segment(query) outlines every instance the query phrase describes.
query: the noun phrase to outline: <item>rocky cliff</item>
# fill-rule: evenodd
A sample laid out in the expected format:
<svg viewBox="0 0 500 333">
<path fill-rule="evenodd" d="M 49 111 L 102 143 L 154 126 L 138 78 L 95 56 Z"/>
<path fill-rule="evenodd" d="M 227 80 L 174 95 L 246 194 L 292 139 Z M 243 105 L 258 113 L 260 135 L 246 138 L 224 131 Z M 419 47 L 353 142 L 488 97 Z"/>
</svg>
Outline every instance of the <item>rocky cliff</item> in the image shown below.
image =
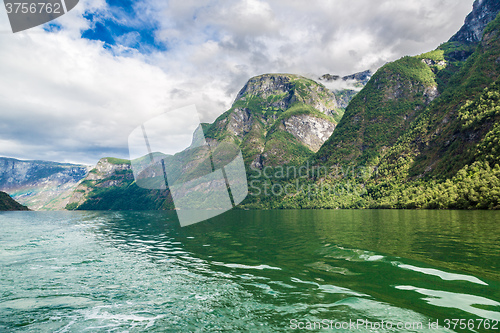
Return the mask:
<svg viewBox="0 0 500 333">
<path fill-rule="evenodd" d="M 15 159 L 2 157 L 0 160 L 0 190 L 7 192 L 16 200 L 34 210 L 54 210 L 63 209 L 72 193 L 78 182 L 84 178 L 90 168 L 88 166 L 44 161 L 23 161 Z"/>
<path fill-rule="evenodd" d="M 474 43 L 478 43 L 482 38 L 484 30 L 489 23 L 495 19 L 500 10 L 500 2 L 497 0 L 476 0 L 473 5 L 473 10 L 466 18 L 464 24 L 461 28 L 449 41 L 451 42 Z"/>
</svg>

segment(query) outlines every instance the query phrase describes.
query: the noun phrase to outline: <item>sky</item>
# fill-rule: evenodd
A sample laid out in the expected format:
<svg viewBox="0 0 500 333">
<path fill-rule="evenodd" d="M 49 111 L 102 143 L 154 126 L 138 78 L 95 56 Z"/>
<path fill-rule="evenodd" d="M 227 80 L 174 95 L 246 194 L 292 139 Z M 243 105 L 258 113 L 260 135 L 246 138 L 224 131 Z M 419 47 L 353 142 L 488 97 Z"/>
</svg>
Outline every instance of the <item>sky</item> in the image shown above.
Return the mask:
<svg viewBox="0 0 500 333">
<path fill-rule="evenodd" d="M 12 34 L 5 8 L 0 8 L 0 156 L 30 160 L 34 159 L 94 165 L 100 158 L 109 156 L 128 158 L 128 136 L 137 127 L 162 113 L 195 104 L 202 122 L 212 122 L 230 107 L 238 92 L 249 78 L 266 73 L 292 73 L 314 78 L 327 74 L 347 75 L 368 69 L 375 70 L 384 64 L 406 55 L 420 54 L 434 49 L 458 31 L 472 7 L 473 0 L 238 0 L 80 0 L 79 4 L 65 15 L 44 25 Z"/>
</svg>

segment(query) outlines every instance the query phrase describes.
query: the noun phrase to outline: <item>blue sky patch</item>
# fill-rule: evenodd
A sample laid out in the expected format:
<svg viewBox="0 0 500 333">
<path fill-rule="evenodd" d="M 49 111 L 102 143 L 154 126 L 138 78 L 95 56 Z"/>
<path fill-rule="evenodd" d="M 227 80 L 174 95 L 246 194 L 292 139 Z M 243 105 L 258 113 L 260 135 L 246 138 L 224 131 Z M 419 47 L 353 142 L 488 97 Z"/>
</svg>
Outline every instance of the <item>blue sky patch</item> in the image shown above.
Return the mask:
<svg viewBox="0 0 500 333">
<path fill-rule="evenodd" d="M 61 30 L 62 29 L 61 25 L 60 25 L 56 23 L 51 22 L 44 25 L 43 26 L 44 31 L 49 32 L 57 32 Z"/>
<path fill-rule="evenodd" d="M 111 48 L 114 46 L 122 46 L 135 49 L 142 53 L 150 53 L 156 51 L 166 51 L 166 44 L 155 39 L 155 33 L 158 28 L 157 24 L 148 20 L 144 20 L 139 17 L 132 1 L 126 0 L 107 0 L 107 11 L 103 12 L 85 13 L 84 18 L 91 22 L 91 28 L 82 32 L 82 38 L 103 41 L 105 48 Z"/>
</svg>

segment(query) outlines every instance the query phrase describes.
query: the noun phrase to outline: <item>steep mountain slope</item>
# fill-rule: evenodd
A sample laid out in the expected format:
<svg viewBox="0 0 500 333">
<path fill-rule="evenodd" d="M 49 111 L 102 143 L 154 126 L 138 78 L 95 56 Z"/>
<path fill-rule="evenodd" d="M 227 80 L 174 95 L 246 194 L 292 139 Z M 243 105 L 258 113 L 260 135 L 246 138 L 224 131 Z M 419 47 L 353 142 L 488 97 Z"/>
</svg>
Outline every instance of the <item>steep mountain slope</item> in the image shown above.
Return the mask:
<svg viewBox="0 0 500 333">
<path fill-rule="evenodd" d="M 421 114 L 432 114 L 432 122 L 443 121 L 450 127 L 449 120 L 454 118 L 453 114 L 445 114 L 479 92 L 494 80 L 497 75 L 496 35 L 493 31 L 487 32 L 480 44 L 476 36 L 482 36 L 483 30 L 496 16 L 500 9 L 497 1 L 475 1 L 473 12 L 469 15 L 460 31 L 446 43 L 434 51 L 414 57 L 406 57 L 384 66 L 377 71 L 365 87 L 350 103 L 342 120 L 334 133 L 312 160 L 316 163 L 366 165 L 377 165 L 406 131 L 415 126 L 414 122 L 426 118 Z M 430 147 L 440 147 L 449 140 L 442 142 L 436 142 Z M 477 50 L 472 58 L 467 50 Z"/>
<path fill-rule="evenodd" d="M 441 97 L 426 110 L 413 125 L 410 131 L 400 138 L 398 144 L 387 156 L 387 165 L 404 155 L 414 161 L 408 171 L 408 176 L 420 176 L 427 174 L 434 177 L 451 177 L 466 165 L 471 164 L 478 159 L 477 147 L 485 138 L 499 120 L 496 110 L 498 103 L 498 80 L 500 73 L 500 16 L 486 28 L 482 40 L 458 73 L 453 76 Z"/>
<path fill-rule="evenodd" d="M 11 198 L 8 194 L 4 192 L 0 192 L 0 211 L 25 211 L 29 210 L 27 207 L 20 204 Z"/>
<path fill-rule="evenodd" d="M 454 39 L 442 45 L 435 51 L 416 57 L 406 57 L 383 67 L 375 74 L 363 90 L 353 99 L 337 129 L 312 160 L 316 164 L 342 168 L 341 173 L 327 175 L 318 180 L 313 177 L 309 179 L 314 189 L 332 188 L 336 185 L 341 185 L 343 192 L 335 191 L 313 195 L 305 193 L 276 200 L 270 207 L 337 208 L 448 208 L 471 209 L 500 209 L 500 156 L 499 152 L 500 112 L 500 15 L 490 22 L 492 13 L 481 6 L 490 6 L 490 1 L 476 1 L 474 11 L 484 14 L 477 19 L 483 22 L 472 21 L 469 17 L 461 31 L 477 31 L 476 26 L 486 27 L 479 42 L 469 39 Z M 475 49 L 473 53 L 460 59 L 455 52 L 462 47 Z M 426 101 L 425 87 L 431 87 L 436 94 Z M 353 171 L 361 166 L 371 166 L 368 173 Z"/>
<path fill-rule="evenodd" d="M 418 114 L 435 98 L 439 95 L 435 75 L 438 70 L 446 66 L 441 52 L 434 52 L 416 57 L 405 57 L 395 62 L 387 64 L 378 70 L 359 94 L 354 97 L 347 108 L 343 118 L 334 133 L 315 156 L 315 161 L 328 164 L 374 164 L 408 127 Z"/>
<path fill-rule="evenodd" d="M 63 209 L 77 184 L 80 180 L 84 178 L 90 168 L 88 166 L 44 161 L 23 161 L 11 158 L 0 157 L 0 190 L 7 192 L 16 200 L 34 210 L 52 210 Z"/>
</svg>

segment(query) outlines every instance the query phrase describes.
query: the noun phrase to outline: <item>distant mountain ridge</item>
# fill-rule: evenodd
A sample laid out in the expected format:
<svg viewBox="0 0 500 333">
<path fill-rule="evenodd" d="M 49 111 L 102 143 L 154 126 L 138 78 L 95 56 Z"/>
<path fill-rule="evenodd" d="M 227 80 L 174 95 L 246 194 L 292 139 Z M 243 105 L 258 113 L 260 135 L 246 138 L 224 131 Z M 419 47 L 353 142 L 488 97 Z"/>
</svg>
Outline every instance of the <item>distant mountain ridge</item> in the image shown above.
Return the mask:
<svg viewBox="0 0 500 333">
<path fill-rule="evenodd" d="M 7 192 L 16 200 L 34 210 L 54 210 L 63 209 L 72 193 L 76 184 L 86 176 L 89 170 L 88 166 L 65 163 L 61 163 L 35 160 L 27 161 L 4 157 L 0 157 L 0 190 Z"/>
<path fill-rule="evenodd" d="M 341 81 L 354 81 L 360 84 L 361 85 L 365 85 L 369 80 L 373 74 L 370 70 L 366 70 L 364 71 L 353 74 L 341 77 L 338 75 L 325 74 L 320 77 L 319 80 L 322 81 L 327 81 L 327 82 L 343 80 Z"/>
<path fill-rule="evenodd" d="M 318 82 L 319 82 L 327 86 L 335 95 L 337 104 L 341 109 L 345 110 L 350 102 L 354 97 L 369 81 L 373 74 L 371 70 L 367 70 L 353 74 L 342 77 L 338 75 L 325 74 L 318 78 Z"/>
</svg>

